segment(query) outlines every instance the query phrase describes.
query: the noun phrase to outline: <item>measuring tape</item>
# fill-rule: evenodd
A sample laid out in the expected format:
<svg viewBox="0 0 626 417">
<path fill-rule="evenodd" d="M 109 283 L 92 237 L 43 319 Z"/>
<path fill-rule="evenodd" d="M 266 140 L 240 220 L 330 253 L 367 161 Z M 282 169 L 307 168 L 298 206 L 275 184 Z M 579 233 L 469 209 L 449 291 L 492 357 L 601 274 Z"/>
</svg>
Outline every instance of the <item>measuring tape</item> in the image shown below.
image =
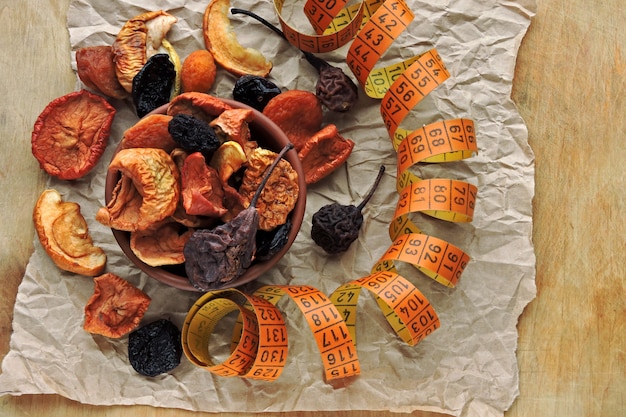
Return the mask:
<svg viewBox="0 0 626 417">
<path fill-rule="evenodd" d="M 439 121 L 411 131 L 402 127 L 402 123 L 421 100 L 450 76 L 441 58 L 435 49 L 383 68 L 376 68 L 376 64 L 398 36 L 408 27 L 415 16 L 403 0 L 367 0 L 347 7 L 347 0 L 307 0 L 303 11 L 316 34 L 304 34 L 287 24 L 281 15 L 285 0 L 273 0 L 285 36 L 290 43 L 304 51 L 318 53 L 333 51 L 352 41 L 347 54 L 347 64 L 369 97 L 381 100 L 380 113 L 397 156 L 397 173 L 396 188 L 400 196 L 389 229 L 392 244 L 374 265 L 370 275 L 343 284 L 328 297 L 312 286 L 263 286 L 250 295 L 234 289 L 212 291 L 204 294 L 189 310 L 182 330 L 183 350 L 188 359 L 197 366 L 221 376 L 235 376 L 272 381 L 279 377 L 287 363 L 288 349 L 287 327 L 277 304 L 286 295 L 299 307 L 311 330 L 320 353 L 326 381 L 359 375 L 360 367 L 356 346 L 357 301 L 363 288 L 369 292 L 394 332 L 407 344 L 414 345 L 439 327 L 439 319 L 432 305 L 412 283 L 397 273 L 396 262 L 408 263 L 432 279 L 448 287 L 455 287 L 471 258 L 461 249 L 439 238 L 422 233 L 410 218 L 417 213 L 451 222 L 472 222 L 478 187 L 466 182 L 445 178 L 421 179 L 411 172 L 412 167 L 421 163 L 442 163 L 469 158 L 477 152 L 474 124 L 469 118 Z M 219 321 L 237 311 L 229 355 L 222 363 L 215 363 L 210 352 L 209 340 Z"/>
</svg>

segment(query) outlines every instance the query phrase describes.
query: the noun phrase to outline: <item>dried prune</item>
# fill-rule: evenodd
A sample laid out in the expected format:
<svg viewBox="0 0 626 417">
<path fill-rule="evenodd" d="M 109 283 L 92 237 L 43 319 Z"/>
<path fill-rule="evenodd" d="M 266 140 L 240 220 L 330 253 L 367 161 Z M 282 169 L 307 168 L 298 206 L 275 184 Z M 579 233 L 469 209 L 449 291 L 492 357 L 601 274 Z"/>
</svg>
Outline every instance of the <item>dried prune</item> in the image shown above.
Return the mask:
<svg viewBox="0 0 626 417">
<path fill-rule="evenodd" d="M 136 108 L 137 116 L 142 117 L 158 107 L 169 103 L 176 78 L 176 72 L 174 63 L 172 63 L 168 54 L 156 54 L 151 57 L 133 79 L 132 88 L 132 97 Z"/>
<path fill-rule="evenodd" d="M 128 351 L 129 361 L 131 365 L 136 371 L 142 375 L 152 377 L 171 371 L 179 365 L 183 351 L 181 340 L 181 333 L 177 326 L 167 319 L 161 319 L 150 323 L 130 333 L 128 341 Z"/>
<path fill-rule="evenodd" d="M 285 223 L 270 231 L 258 230 L 256 237 L 256 245 L 257 247 L 255 256 L 258 261 L 264 261 L 269 259 L 277 253 L 287 244 L 291 227 L 291 221 L 289 217 Z"/>
<path fill-rule="evenodd" d="M 372 196 L 380 181 L 385 170 L 385 166 L 381 166 L 375 182 L 362 202 L 358 206 L 350 205 L 342 205 L 338 203 L 333 203 L 322 207 L 312 216 L 312 223 L 311 236 L 315 243 L 321 247 L 329 254 L 335 254 L 346 251 L 351 244 L 357 239 L 359 231 L 363 221 L 362 209 Z"/>
<path fill-rule="evenodd" d="M 233 97 L 235 100 L 245 104 L 261 112 L 270 99 L 281 93 L 281 91 L 279 87 L 271 81 L 264 77 L 253 75 L 245 75 L 236 80 L 233 90 Z"/>
<path fill-rule="evenodd" d="M 168 131 L 174 140 L 181 148 L 188 152 L 199 152 L 203 154 L 209 161 L 212 154 L 221 144 L 220 140 L 211 126 L 203 120 L 187 114 L 176 114 L 168 124 Z"/>
</svg>

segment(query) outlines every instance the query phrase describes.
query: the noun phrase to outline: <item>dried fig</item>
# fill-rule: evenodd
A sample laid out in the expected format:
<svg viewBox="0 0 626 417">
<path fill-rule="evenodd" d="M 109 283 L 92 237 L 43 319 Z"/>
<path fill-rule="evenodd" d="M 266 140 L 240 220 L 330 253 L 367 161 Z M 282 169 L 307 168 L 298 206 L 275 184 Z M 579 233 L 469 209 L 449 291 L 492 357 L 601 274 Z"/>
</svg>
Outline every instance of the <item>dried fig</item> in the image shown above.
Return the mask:
<svg viewBox="0 0 626 417">
<path fill-rule="evenodd" d="M 102 249 L 94 245 L 85 220 L 80 211 L 80 206 L 74 202 L 64 202 L 61 195 L 55 189 L 49 189 L 42 192 L 33 211 L 33 219 L 36 231 L 43 248 L 57 266 L 63 270 L 86 276 L 95 276 L 101 273 L 105 268 L 107 257 Z"/>
</svg>

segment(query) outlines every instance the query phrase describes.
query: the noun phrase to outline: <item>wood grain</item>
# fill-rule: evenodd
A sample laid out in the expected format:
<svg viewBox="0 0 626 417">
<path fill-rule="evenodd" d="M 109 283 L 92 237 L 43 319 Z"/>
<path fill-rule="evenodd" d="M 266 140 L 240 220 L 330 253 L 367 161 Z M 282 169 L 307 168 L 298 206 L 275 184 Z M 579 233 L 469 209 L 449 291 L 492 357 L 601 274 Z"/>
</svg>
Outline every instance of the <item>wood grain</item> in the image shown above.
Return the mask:
<svg viewBox="0 0 626 417">
<path fill-rule="evenodd" d="M 624 417 L 626 388 L 624 354 L 624 280 L 626 276 L 625 171 L 621 152 L 626 139 L 626 32 L 623 27 L 626 15 L 622 0 L 597 1 L 592 7 L 586 0 L 538 0 L 538 11 L 519 53 L 513 96 L 528 126 L 530 143 L 536 153 L 536 196 L 534 202 L 534 242 L 536 247 L 538 296 L 523 313 L 519 325 L 520 396 L 505 415 L 509 417 L 541 416 Z M 31 208 L 44 185 L 44 178 L 30 152 L 30 132 L 35 118 L 50 100 L 74 89 L 74 79 L 68 62 L 69 46 L 65 18 L 69 0 L 24 1 L 5 3 L 0 7 L 0 44 L 4 45 L 1 110 L 0 177 L 3 192 L 0 201 L 2 219 L 0 275 L 4 283 L 0 288 L 0 358 L 8 353 L 13 303 L 33 246 L 34 231 L 30 217 Z M 146 407 L 99 407 L 79 404 L 56 395 L 30 395 L 18 397 L 0 397 L 0 416 L 22 417 L 40 415 L 64 417 L 171 416 L 212 415 Z M 312 413 L 308 412 L 286 413 L 286 417 L 331 416 L 346 417 L 403 416 L 383 411 L 356 412 Z M 226 413 L 222 416 L 262 416 L 266 414 Z M 415 412 L 411 416 L 432 417 L 438 414 Z"/>
</svg>

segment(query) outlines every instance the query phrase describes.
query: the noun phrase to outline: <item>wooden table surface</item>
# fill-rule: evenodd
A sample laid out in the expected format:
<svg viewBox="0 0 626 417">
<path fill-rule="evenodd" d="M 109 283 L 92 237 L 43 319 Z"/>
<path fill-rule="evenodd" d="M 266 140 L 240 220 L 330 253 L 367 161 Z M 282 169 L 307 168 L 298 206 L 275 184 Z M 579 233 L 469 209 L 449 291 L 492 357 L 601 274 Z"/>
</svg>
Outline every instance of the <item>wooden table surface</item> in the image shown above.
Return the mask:
<svg viewBox="0 0 626 417">
<path fill-rule="evenodd" d="M 591 2 L 584 0 L 538 0 L 538 10 L 519 52 L 513 96 L 529 128 L 529 141 L 536 154 L 536 189 L 533 237 L 536 249 L 538 297 L 526 308 L 519 322 L 520 395 L 506 417 L 589 416 L 617 417 L 626 415 L 624 279 L 626 275 L 625 176 L 623 150 L 626 139 L 626 11 L 622 0 Z M 49 101 L 74 89 L 74 79 L 69 62 L 69 44 L 65 19 L 69 1 L 3 0 L 0 15 L 2 58 L 0 146 L 1 219 L 0 358 L 8 352 L 13 307 L 18 287 L 33 247 L 34 230 L 30 212 L 46 181 L 30 151 L 30 134 L 35 119 Z M 82 405 L 53 394 L 16 397 L 0 396 L 0 416 L 97 417 L 140 416 L 177 417 L 205 414 L 147 407 L 99 407 Z M 330 413 L 287 413 L 291 416 L 392 416 L 392 412 L 354 412 Z M 414 412 L 413 416 L 432 416 L 436 414 Z"/>
</svg>

